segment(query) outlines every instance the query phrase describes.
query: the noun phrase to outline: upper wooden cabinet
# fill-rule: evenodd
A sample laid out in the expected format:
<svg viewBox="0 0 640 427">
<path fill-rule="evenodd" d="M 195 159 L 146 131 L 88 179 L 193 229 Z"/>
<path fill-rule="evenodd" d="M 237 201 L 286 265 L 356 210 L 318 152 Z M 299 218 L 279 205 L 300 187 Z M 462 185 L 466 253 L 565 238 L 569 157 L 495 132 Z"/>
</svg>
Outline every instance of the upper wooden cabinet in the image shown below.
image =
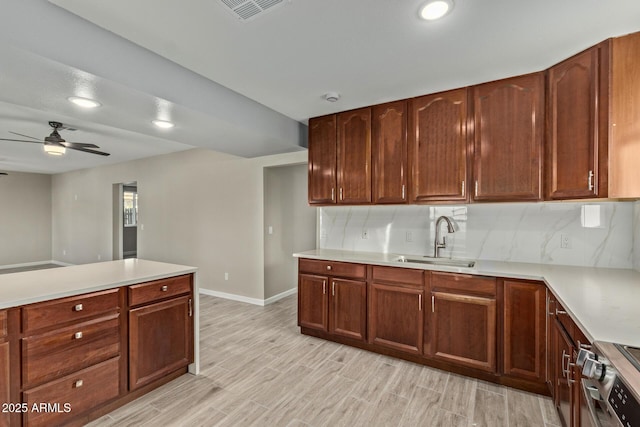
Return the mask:
<svg viewBox="0 0 640 427">
<path fill-rule="evenodd" d="M 467 124 L 468 112 L 467 89 L 460 89 L 412 99 L 410 105 L 409 157 L 410 169 L 410 202 L 467 201 L 467 151 L 468 139 Z"/>
<path fill-rule="evenodd" d="M 348 204 L 362 204 L 371 202 L 371 107 L 337 114 L 337 168 L 338 202 Z"/>
<path fill-rule="evenodd" d="M 607 139 L 608 118 L 606 114 L 608 99 L 608 67 L 609 43 L 605 42 L 591 48 L 549 69 L 548 74 L 548 89 L 546 158 L 546 199 L 565 199 L 606 197 L 608 192 L 607 179 Z"/>
<path fill-rule="evenodd" d="M 309 204 L 329 204 L 336 203 L 336 140 L 337 136 L 336 123 L 336 115 L 331 115 L 310 119 L 309 123 L 308 196 L 308 200 Z"/>
<path fill-rule="evenodd" d="M 373 172 L 372 176 L 373 196 L 373 202 L 378 204 L 391 203 L 401 204 L 407 202 L 407 101 L 399 101 L 372 107 L 372 158 Z"/>
<path fill-rule="evenodd" d="M 474 113 L 474 181 L 473 201 L 538 200 L 542 199 L 542 154 L 544 130 L 544 73 L 536 73 L 479 85 L 473 87 Z"/>
</svg>

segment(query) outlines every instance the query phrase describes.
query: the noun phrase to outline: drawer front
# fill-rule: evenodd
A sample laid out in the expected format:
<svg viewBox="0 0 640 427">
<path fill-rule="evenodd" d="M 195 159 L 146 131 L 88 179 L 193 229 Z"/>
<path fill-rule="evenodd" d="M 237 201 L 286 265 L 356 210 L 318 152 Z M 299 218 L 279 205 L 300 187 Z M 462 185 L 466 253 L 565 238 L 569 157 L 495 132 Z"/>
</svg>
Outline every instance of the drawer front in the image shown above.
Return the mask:
<svg viewBox="0 0 640 427">
<path fill-rule="evenodd" d="M 79 321 L 110 312 L 115 312 L 119 310 L 119 289 L 113 289 L 105 291 L 71 297 L 40 303 L 32 304 L 22 308 L 23 332 L 28 332 L 69 322 L 75 321 Z"/>
<path fill-rule="evenodd" d="M 423 276 L 424 270 L 420 270 L 397 267 L 373 267 L 372 277 L 375 282 L 386 282 L 423 287 Z"/>
<path fill-rule="evenodd" d="M 22 380 L 24 388 L 31 387 L 103 361 L 119 355 L 120 349 L 120 330 L 118 313 L 109 317 L 97 319 L 43 334 L 29 337 L 22 339 L 22 358 L 23 370 Z"/>
<path fill-rule="evenodd" d="M 299 264 L 299 268 L 300 272 L 350 278 L 357 278 L 362 279 L 366 278 L 366 265 L 332 261 L 315 260 L 305 259 L 300 259 Z"/>
<path fill-rule="evenodd" d="M 118 357 L 90 367 L 23 393 L 23 402 L 28 404 L 29 411 L 24 414 L 26 426 L 47 426 L 60 425 L 114 398 L 119 396 L 119 357 Z M 42 405 L 49 406 L 39 411 L 32 411 L 34 403 L 38 409 Z"/>
<path fill-rule="evenodd" d="M 0 311 L 0 338 L 5 338 L 8 334 L 8 333 L 7 310 L 2 310 L 4 311 Z"/>
<path fill-rule="evenodd" d="M 431 272 L 430 281 L 431 279 L 431 290 L 436 291 L 443 290 L 452 291 L 456 293 L 493 296 L 496 296 L 497 290 L 497 282 L 495 278 L 453 273 Z"/>
<path fill-rule="evenodd" d="M 129 301 L 129 305 L 133 306 L 161 300 L 179 295 L 188 294 L 191 292 L 191 275 L 185 275 L 128 286 Z"/>
</svg>

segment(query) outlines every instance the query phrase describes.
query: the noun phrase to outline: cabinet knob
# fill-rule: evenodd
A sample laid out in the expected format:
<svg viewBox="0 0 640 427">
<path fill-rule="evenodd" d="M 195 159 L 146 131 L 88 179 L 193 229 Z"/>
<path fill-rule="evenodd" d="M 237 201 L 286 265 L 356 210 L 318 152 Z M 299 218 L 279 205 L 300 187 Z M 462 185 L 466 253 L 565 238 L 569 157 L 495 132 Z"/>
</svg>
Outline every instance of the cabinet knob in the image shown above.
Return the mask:
<svg viewBox="0 0 640 427">
<path fill-rule="evenodd" d="M 168 291 L 168 287 L 167 285 L 163 285 L 161 288 L 161 291 L 165 292 Z"/>
<path fill-rule="evenodd" d="M 75 305 L 73 310 L 77 312 L 82 311 L 83 309 L 83 304 L 78 304 L 76 305 Z"/>
<path fill-rule="evenodd" d="M 82 387 L 83 385 L 83 380 L 81 379 L 74 381 L 74 387 L 77 388 Z"/>
<path fill-rule="evenodd" d="M 328 270 L 332 270 L 332 269 L 331 265 L 327 265 L 326 269 Z"/>
<path fill-rule="evenodd" d="M 77 339 L 81 339 L 83 337 L 83 333 L 81 331 L 74 333 L 74 338 Z"/>
</svg>

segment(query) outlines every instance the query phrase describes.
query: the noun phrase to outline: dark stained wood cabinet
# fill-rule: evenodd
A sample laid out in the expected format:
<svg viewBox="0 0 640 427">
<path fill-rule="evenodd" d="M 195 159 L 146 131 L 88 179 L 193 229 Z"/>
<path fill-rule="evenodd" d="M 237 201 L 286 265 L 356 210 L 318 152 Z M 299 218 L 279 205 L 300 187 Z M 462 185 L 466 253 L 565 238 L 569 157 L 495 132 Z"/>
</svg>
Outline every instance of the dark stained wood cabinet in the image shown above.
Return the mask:
<svg viewBox="0 0 640 427">
<path fill-rule="evenodd" d="M 371 108 L 364 108 L 337 114 L 337 170 L 338 202 L 346 204 L 366 204 L 371 202 Z"/>
<path fill-rule="evenodd" d="M 308 165 L 308 200 L 309 204 L 332 204 L 336 203 L 336 187 L 337 137 L 336 116 L 332 115 L 309 119 Z"/>
<path fill-rule="evenodd" d="M 407 175 L 408 171 L 407 160 L 407 101 L 399 101 L 372 107 L 372 201 L 376 204 L 385 204 L 390 203 L 401 204 L 407 202 Z"/>
<path fill-rule="evenodd" d="M 546 381 L 546 314 L 546 287 L 543 283 L 530 281 L 503 279 L 502 283 L 503 287 L 503 371 L 505 375 L 543 383 Z"/>
<path fill-rule="evenodd" d="M 7 340 L 8 330 L 7 310 L 0 310 L 0 404 L 12 402 L 11 397 L 11 391 L 10 382 L 11 378 L 10 361 L 10 344 Z M 0 427 L 10 426 L 10 412 L 0 412 Z"/>
<path fill-rule="evenodd" d="M 188 365 L 193 362 L 193 307 L 190 275 L 180 277 L 185 280 L 166 279 L 128 287 L 130 307 L 129 314 L 129 389 L 133 390 L 150 383 Z M 188 287 L 182 286 L 186 280 Z"/>
<path fill-rule="evenodd" d="M 553 330 L 555 376 L 554 387 L 554 402 L 557 410 L 562 422 L 564 426 L 575 426 L 574 413 L 573 409 L 575 397 L 573 379 L 572 355 L 575 351 L 572 341 L 563 327 L 557 319 L 554 323 Z"/>
<path fill-rule="evenodd" d="M 389 267 L 373 267 L 372 281 L 370 285 L 369 326 L 369 343 L 374 344 L 408 353 L 421 354 L 422 350 L 424 315 L 424 294 L 423 271 Z"/>
<path fill-rule="evenodd" d="M 467 88 L 455 90 L 420 97 L 410 100 L 409 142 L 410 183 L 410 199 L 412 203 L 445 201 L 449 202 L 456 201 L 463 202 L 467 201 L 468 173 L 468 133 L 467 129 L 468 113 Z"/>
<path fill-rule="evenodd" d="M 490 372 L 496 372 L 496 348 L 497 344 L 496 311 L 496 279 L 451 273 L 430 272 L 429 276 L 431 308 L 427 321 L 429 333 L 425 338 L 425 353 L 434 358 Z"/>
<path fill-rule="evenodd" d="M 328 277 L 306 274 L 300 274 L 298 281 L 298 325 L 302 327 L 328 331 L 328 295 L 327 293 Z"/>
<path fill-rule="evenodd" d="M 366 282 L 346 279 L 332 278 L 329 310 L 329 332 L 333 334 L 361 341 L 365 339 L 366 325 Z"/>
<path fill-rule="evenodd" d="M 609 42 L 603 42 L 550 68 L 547 75 L 548 82 L 547 111 L 546 168 L 547 199 L 568 199 L 606 197 L 608 193 L 608 114 L 608 88 Z"/>
<path fill-rule="evenodd" d="M 534 201 L 542 199 L 542 153 L 544 133 L 544 73 L 531 74 L 479 85 L 472 88 L 474 105 L 474 178 L 473 201 Z"/>
</svg>

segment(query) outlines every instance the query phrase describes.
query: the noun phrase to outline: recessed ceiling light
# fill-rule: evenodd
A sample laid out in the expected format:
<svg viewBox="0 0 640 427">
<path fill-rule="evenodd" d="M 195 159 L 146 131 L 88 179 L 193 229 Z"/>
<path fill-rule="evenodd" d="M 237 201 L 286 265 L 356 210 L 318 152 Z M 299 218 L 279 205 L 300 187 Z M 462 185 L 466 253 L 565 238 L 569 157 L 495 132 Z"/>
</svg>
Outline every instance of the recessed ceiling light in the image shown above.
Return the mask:
<svg viewBox="0 0 640 427">
<path fill-rule="evenodd" d="M 152 123 L 156 126 L 163 129 L 168 129 L 174 127 L 175 125 L 171 122 L 163 120 L 153 120 Z"/>
<path fill-rule="evenodd" d="M 101 104 L 98 102 L 94 100 L 86 98 L 73 96 L 68 98 L 69 101 L 81 107 L 86 108 L 95 108 L 100 106 Z"/>
<path fill-rule="evenodd" d="M 443 17 L 452 10 L 453 6 L 453 0 L 436 0 L 434 1 L 430 1 L 421 7 L 419 14 L 422 19 L 429 20 L 435 20 L 439 19 Z"/>
</svg>

